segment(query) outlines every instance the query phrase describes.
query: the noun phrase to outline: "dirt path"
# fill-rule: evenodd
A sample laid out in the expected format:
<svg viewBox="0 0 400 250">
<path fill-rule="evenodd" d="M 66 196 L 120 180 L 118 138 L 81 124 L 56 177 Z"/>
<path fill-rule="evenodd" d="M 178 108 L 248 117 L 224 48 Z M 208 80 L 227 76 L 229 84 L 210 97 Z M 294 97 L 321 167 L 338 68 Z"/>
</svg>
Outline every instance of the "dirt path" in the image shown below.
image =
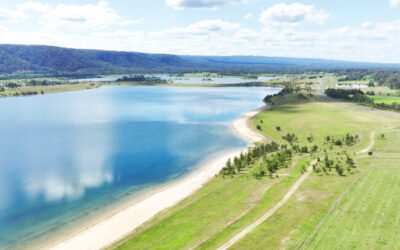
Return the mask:
<svg viewBox="0 0 400 250">
<path fill-rule="evenodd" d="M 360 154 L 368 152 L 373 148 L 375 141 L 375 131 L 372 131 L 370 135 L 370 145 L 364 149 L 357 152 L 356 154 Z"/>
<path fill-rule="evenodd" d="M 228 248 L 234 244 L 246 235 L 256 227 L 266 220 L 277 211 L 280 207 L 286 203 L 289 199 L 297 190 L 307 177 L 308 177 L 312 170 L 312 166 L 316 161 L 315 159 L 310 165 L 308 168 L 306 173 L 301 176 L 281 200 L 272 208 L 268 211 L 261 217 L 244 229 L 233 237 L 227 242 L 225 244 L 218 248 L 218 250 L 224 250 Z"/>
</svg>

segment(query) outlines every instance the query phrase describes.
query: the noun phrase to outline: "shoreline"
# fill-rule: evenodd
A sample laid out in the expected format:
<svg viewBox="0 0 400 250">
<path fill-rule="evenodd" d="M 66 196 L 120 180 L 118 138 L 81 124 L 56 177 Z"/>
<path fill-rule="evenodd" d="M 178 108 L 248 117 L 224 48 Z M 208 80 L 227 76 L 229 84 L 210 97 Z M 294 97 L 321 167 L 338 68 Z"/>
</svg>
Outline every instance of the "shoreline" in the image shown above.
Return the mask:
<svg viewBox="0 0 400 250">
<path fill-rule="evenodd" d="M 69 235 L 62 239 L 49 240 L 44 248 L 49 249 L 99 249 L 107 247 L 117 242 L 122 239 L 144 223 L 150 220 L 157 214 L 175 205 L 189 196 L 198 190 L 215 176 L 225 164 L 228 159 L 239 155 L 247 148 L 237 148 L 225 152 L 217 153 L 211 158 L 207 158 L 203 161 L 199 163 L 197 168 L 193 172 L 174 181 L 147 190 L 136 196 L 133 200 L 117 211 L 106 217 L 102 217 L 88 225 L 82 225 L 82 227 Z M 259 133 L 254 131 L 250 123 L 253 117 L 270 107 L 266 106 L 245 113 L 239 118 L 235 120 L 231 123 L 231 128 L 238 135 L 247 141 L 249 145 L 259 141 L 265 141 L 266 137 Z"/>
</svg>

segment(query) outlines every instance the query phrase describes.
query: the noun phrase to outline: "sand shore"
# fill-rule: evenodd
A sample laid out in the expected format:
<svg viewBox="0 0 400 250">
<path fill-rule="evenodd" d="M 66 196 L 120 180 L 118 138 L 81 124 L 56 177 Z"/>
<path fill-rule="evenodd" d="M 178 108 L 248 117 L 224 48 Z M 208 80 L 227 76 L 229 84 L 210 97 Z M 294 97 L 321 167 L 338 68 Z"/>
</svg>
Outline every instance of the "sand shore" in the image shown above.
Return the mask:
<svg viewBox="0 0 400 250">
<path fill-rule="evenodd" d="M 201 165 L 196 171 L 176 181 L 172 182 L 154 190 L 150 193 L 146 197 L 135 202 L 130 206 L 94 224 L 85 227 L 85 229 L 74 234 L 69 238 L 52 243 L 46 248 L 55 249 L 79 249 L 84 250 L 104 248 L 121 239 L 130 233 L 136 228 L 153 217 L 158 213 L 176 204 L 196 191 L 217 174 L 224 165 L 228 159 L 240 155 L 240 152 L 245 151 L 247 148 L 242 148 L 223 153 Z M 241 117 L 233 122 L 232 127 L 237 133 L 251 143 L 265 140 L 264 136 L 254 131 L 251 124 L 250 119 L 266 108 L 265 107 L 246 113 Z"/>
</svg>

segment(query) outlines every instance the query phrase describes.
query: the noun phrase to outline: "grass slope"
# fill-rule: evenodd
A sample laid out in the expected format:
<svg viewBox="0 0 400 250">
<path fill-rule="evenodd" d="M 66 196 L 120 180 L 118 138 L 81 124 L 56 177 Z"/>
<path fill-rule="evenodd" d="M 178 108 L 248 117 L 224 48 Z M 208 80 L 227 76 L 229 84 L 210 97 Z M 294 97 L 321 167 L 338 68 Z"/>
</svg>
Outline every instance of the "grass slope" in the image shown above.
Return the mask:
<svg viewBox="0 0 400 250">
<path fill-rule="evenodd" d="M 400 209 L 400 198 L 399 194 L 400 190 L 400 130 L 391 131 L 387 130 L 384 132 L 389 139 L 376 139 L 378 144 L 373 148 L 377 158 L 364 158 L 358 162 L 364 167 L 370 167 L 366 173 L 357 183 L 344 198 L 339 207 L 330 215 L 308 247 L 310 249 L 319 249 L 324 246 L 329 246 L 333 249 L 341 248 L 344 249 L 354 248 L 359 249 L 398 249 L 400 240 L 400 215 L 398 212 Z"/>
<path fill-rule="evenodd" d="M 400 103 L 400 97 L 398 96 L 368 96 L 373 99 L 375 103 L 382 103 L 389 104 L 396 103 Z"/>
<path fill-rule="evenodd" d="M 295 195 L 279 210 L 273 216 L 235 244 L 231 249 L 245 249 L 249 246 L 253 249 L 274 249 L 278 248 L 289 249 L 298 249 L 311 233 L 330 207 L 332 203 L 349 185 L 361 172 L 361 167 L 354 173 L 345 177 L 333 176 L 319 176 L 314 173 L 306 180 Z M 311 130 L 314 136 L 319 141 L 324 135 L 347 132 L 358 133 L 362 136 L 363 140 L 357 147 L 347 150 L 353 152 L 368 145 L 370 131 L 395 122 L 393 118 L 383 116 L 381 121 L 377 121 L 375 115 L 363 110 L 351 109 L 346 106 L 335 105 L 334 103 L 323 103 L 315 102 L 296 106 L 290 105 L 279 106 L 267 112 L 261 114 L 254 120 L 257 125 L 262 118 L 264 122 L 263 131 L 278 139 L 285 131 L 279 132 L 274 128 L 279 125 L 287 130 L 295 131 L 299 136 L 300 140 L 304 140 Z M 326 244 L 318 247 L 325 249 L 338 249 Z"/>
</svg>

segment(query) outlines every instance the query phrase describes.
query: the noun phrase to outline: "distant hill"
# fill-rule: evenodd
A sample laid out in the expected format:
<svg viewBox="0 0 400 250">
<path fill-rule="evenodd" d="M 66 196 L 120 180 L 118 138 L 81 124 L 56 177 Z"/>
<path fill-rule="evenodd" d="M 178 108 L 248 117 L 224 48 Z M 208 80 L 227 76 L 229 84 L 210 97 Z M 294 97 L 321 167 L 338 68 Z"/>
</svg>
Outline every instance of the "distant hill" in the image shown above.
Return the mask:
<svg viewBox="0 0 400 250">
<path fill-rule="evenodd" d="M 24 45 L 11 45 L 5 44 L 0 46 L 0 74 L 8 74 L 24 72 L 29 73 L 60 75 L 68 76 L 81 75 L 110 74 L 108 73 L 155 73 L 162 72 L 169 73 L 203 71 L 251 71 L 274 72 L 278 73 L 283 72 L 301 70 L 299 71 L 333 68 L 400 68 L 399 64 L 382 64 L 340 61 L 317 59 L 293 58 L 275 57 L 251 56 L 183 56 L 164 54 L 151 54 L 135 52 L 106 51 L 102 50 L 73 49 L 50 46 Z"/>
</svg>

